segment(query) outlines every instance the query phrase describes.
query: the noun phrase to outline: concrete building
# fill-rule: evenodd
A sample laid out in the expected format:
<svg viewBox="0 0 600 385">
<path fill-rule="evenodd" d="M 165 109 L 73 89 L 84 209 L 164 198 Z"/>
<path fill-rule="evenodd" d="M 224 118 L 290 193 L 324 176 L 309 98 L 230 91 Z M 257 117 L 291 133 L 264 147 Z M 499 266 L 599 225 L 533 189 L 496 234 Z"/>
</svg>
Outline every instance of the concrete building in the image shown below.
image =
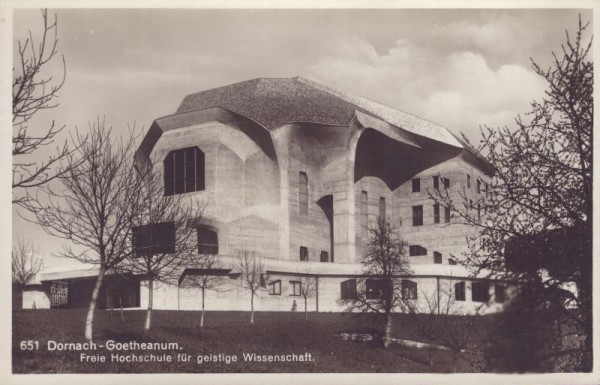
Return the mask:
<svg viewBox="0 0 600 385">
<path fill-rule="evenodd" d="M 255 79 L 186 96 L 175 114 L 155 120 L 136 153 L 136 165 L 143 168 L 152 159 L 164 174 L 165 195 L 183 194 L 206 205 L 198 226 L 199 253 L 217 253 L 223 269 L 231 278 L 226 284 L 228 291 L 208 292 L 206 308 L 214 310 L 249 310 L 250 304 L 247 292 L 239 288 L 233 262 L 238 250 L 251 250 L 261 254 L 268 279 L 255 305 L 256 310 L 291 311 L 295 300 L 300 310 L 303 300 L 298 295 L 298 277 L 309 272 L 319 278 L 319 294 L 308 301 L 311 311 L 343 311 L 338 303 L 344 287 L 352 286 L 362 271 L 360 260 L 368 239 L 368 229 L 380 217 L 385 217 L 398 227 L 401 237 L 408 242 L 413 275 L 407 278 L 408 295 L 421 297 L 452 286 L 455 305 L 461 312 L 492 311 L 502 308 L 504 285 L 472 277 L 456 260 L 466 248 L 465 238 L 473 229 L 456 221 L 445 208 L 434 204 L 428 193 L 434 189 L 448 189 L 452 196 L 466 195 L 472 202 L 471 210 L 478 210 L 477 202 L 485 193 L 492 171 L 490 165 L 444 127 L 428 121 L 305 78 L 297 77 L 289 79 Z M 154 309 L 198 309 L 201 305 L 199 291 L 163 285 L 155 288 Z M 137 292 L 127 304 L 145 307 L 147 295 L 142 281 L 141 288 L 130 284 L 130 289 Z M 40 275 L 42 283 L 77 279 L 71 272 L 62 277 L 55 272 Z"/>
</svg>

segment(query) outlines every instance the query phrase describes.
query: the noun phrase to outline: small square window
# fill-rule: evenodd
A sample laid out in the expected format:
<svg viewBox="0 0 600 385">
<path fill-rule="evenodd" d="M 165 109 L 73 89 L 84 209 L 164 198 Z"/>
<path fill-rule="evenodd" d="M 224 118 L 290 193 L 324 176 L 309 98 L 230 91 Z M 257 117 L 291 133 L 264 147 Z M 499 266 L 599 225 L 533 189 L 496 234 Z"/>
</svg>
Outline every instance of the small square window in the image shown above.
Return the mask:
<svg viewBox="0 0 600 385">
<path fill-rule="evenodd" d="M 473 282 L 472 285 L 472 301 L 475 302 L 488 302 L 489 298 L 489 283 L 481 282 Z"/>
<path fill-rule="evenodd" d="M 329 262 L 329 255 L 327 251 L 321 251 L 320 256 L 320 262 Z"/>
<path fill-rule="evenodd" d="M 442 264 L 442 254 L 440 252 L 434 251 L 433 255 L 434 257 L 434 263 L 437 264 Z"/>
<path fill-rule="evenodd" d="M 451 258 L 449 258 L 448 261 L 449 265 L 457 265 L 457 263 L 455 259 Z"/>
<path fill-rule="evenodd" d="M 366 293 L 366 298 L 367 300 L 372 299 L 380 299 L 382 296 L 382 280 L 378 279 L 367 279 L 365 285 L 367 286 L 365 287 Z"/>
<path fill-rule="evenodd" d="M 269 284 L 269 294 L 272 295 L 281 295 L 281 280 L 277 280 L 270 283 Z"/>
<path fill-rule="evenodd" d="M 418 192 L 420 192 L 420 178 L 415 178 L 413 179 L 412 180 L 412 191 L 413 193 Z"/>
<path fill-rule="evenodd" d="M 449 189 L 450 187 L 450 181 L 449 179 L 444 177 L 443 179 L 442 177 L 444 187 L 445 189 Z"/>
<path fill-rule="evenodd" d="M 290 281 L 291 289 L 291 296 L 301 296 L 301 282 L 297 281 Z"/>
<path fill-rule="evenodd" d="M 344 300 L 353 300 L 357 299 L 357 283 L 356 279 L 352 279 L 344 281 L 343 280 L 340 284 L 341 292 L 341 299 Z"/>
<path fill-rule="evenodd" d="M 309 257 L 308 248 L 304 246 L 300 246 L 300 260 L 303 261 L 308 261 Z"/>
</svg>

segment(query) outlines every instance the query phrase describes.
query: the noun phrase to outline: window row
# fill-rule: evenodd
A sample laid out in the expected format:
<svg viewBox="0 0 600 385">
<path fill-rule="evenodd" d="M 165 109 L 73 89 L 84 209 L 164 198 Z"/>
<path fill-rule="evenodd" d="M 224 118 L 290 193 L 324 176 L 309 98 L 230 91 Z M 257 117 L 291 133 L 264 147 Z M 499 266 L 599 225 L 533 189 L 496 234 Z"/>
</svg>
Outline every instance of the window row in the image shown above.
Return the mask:
<svg viewBox="0 0 600 385">
<path fill-rule="evenodd" d="M 425 256 L 429 253 L 426 248 L 420 245 L 409 245 L 409 257 L 421 256 Z M 433 251 L 433 258 L 434 264 L 443 264 L 443 257 L 441 253 L 437 251 Z M 451 265 L 457 265 L 456 261 L 452 258 L 449 258 L 447 262 Z"/>
<path fill-rule="evenodd" d="M 365 299 L 370 300 L 374 300 L 381 299 L 384 293 L 383 280 L 379 279 L 365 279 Z M 472 282 L 471 287 L 471 300 L 474 302 L 489 302 L 490 298 L 490 283 L 486 282 Z M 340 297 L 343 300 L 355 300 L 358 298 L 357 285 L 357 279 L 350 279 L 340 282 L 340 288 L 341 292 Z M 416 282 L 404 278 L 401 282 L 401 295 L 402 299 L 416 300 L 418 297 L 418 286 Z M 454 285 L 454 299 L 457 301 L 466 301 L 466 282 L 459 282 Z M 502 304 L 505 300 L 505 287 L 496 283 L 494 286 L 494 301 Z"/>
<path fill-rule="evenodd" d="M 281 280 L 276 280 L 269 283 L 268 293 L 271 295 L 281 295 L 282 292 L 281 285 L 282 284 Z M 290 285 L 290 296 L 302 296 L 302 282 L 298 281 L 289 281 Z"/>
<path fill-rule="evenodd" d="M 449 179 L 445 177 L 441 177 L 436 175 L 432 177 L 433 184 L 433 188 L 435 189 L 439 189 L 440 187 L 440 182 L 441 180 L 443 186 L 446 190 L 450 188 L 450 181 Z M 421 192 L 421 178 L 413 178 L 412 181 L 412 193 Z"/>
<path fill-rule="evenodd" d="M 418 205 L 416 206 L 412 206 L 412 222 L 413 226 L 423 226 L 424 220 L 423 205 Z M 433 204 L 433 214 L 434 224 L 439 224 L 441 219 L 440 208 L 440 204 Z M 444 206 L 444 223 L 450 223 L 451 216 L 451 212 L 450 207 Z"/>
<path fill-rule="evenodd" d="M 164 222 L 139 226 L 132 228 L 132 240 L 134 255 L 137 257 L 144 257 L 154 255 L 175 253 L 176 233 L 175 224 L 172 222 Z M 215 255 L 219 253 L 218 244 L 218 235 L 216 231 L 205 227 L 199 227 L 196 229 L 197 235 L 197 248 L 199 254 L 213 254 Z"/>
<path fill-rule="evenodd" d="M 471 287 L 471 300 L 474 302 L 480 302 L 487 303 L 490 299 L 490 284 L 487 282 L 472 282 Z M 454 296 L 456 301 L 466 301 L 466 282 L 459 282 L 454 285 Z M 505 287 L 496 283 L 494 286 L 494 301 L 498 303 L 503 303 L 505 300 Z"/>
<path fill-rule="evenodd" d="M 301 261 L 309 261 L 309 250 L 308 248 L 304 246 L 300 246 L 299 253 L 300 262 Z M 330 257 L 329 252 L 325 251 L 321 251 L 320 254 L 320 262 L 333 262 L 333 256 L 330 260 Z"/>
<path fill-rule="evenodd" d="M 376 300 L 382 298 L 385 290 L 384 285 L 384 281 L 381 279 L 365 279 L 365 298 L 368 300 Z M 355 300 L 358 298 L 357 285 L 357 279 L 349 279 L 340 283 L 341 295 L 341 300 Z M 401 295 L 402 299 L 417 300 L 417 282 L 405 279 L 401 283 Z"/>
<path fill-rule="evenodd" d="M 479 195 L 482 191 L 482 185 L 484 190 L 486 196 L 488 196 L 489 191 L 489 187 L 487 182 L 483 182 L 478 178 L 477 177 L 476 184 L 476 190 Z M 467 173 L 467 189 L 471 189 L 471 175 Z"/>
</svg>

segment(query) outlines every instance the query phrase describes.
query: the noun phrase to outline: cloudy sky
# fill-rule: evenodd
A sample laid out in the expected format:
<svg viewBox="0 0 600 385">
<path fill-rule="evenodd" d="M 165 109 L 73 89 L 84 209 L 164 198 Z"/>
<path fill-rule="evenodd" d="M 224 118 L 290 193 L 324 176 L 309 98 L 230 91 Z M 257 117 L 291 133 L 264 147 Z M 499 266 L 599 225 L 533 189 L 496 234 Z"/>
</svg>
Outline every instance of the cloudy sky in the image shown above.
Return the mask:
<svg viewBox="0 0 600 385">
<path fill-rule="evenodd" d="M 457 134 L 462 131 L 476 143 L 480 125 L 497 126 L 511 124 L 514 117 L 527 111 L 531 100 L 542 98 L 545 87 L 544 81 L 531 70 L 530 57 L 545 66 L 550 64 L 552 51 L 558 51 L 565 40 L 565 30 L 576 31 L 579 12 L 585 22 L 593 18 L 589 10 L 523 10 L 57 10 L 59 29 L 59 49 L 66 61 L 67 80 L 60 94 L 60 106 L 36 118 L 39 125 L 52 118 L 70 130 L 101 117 L 118 132 L 134 124 L 147 129 L 154 119 L 174 112 L 186 94 L 258 77 L 285 77 L 304 76 L 328 83 L 353 93 L 442 124 Z M 41 230 L 13 215 L 13 238 L 21 236 L 35 240 L 47 256 L 58 250 L 62 241 L 45 236 Z M 25 37 L 30 28 L 34 34 L 40 29 L 40 10 L 15 10 L 13 43 Z M 73 262 L 48 258 L 47 266 Z"/>
</svg>

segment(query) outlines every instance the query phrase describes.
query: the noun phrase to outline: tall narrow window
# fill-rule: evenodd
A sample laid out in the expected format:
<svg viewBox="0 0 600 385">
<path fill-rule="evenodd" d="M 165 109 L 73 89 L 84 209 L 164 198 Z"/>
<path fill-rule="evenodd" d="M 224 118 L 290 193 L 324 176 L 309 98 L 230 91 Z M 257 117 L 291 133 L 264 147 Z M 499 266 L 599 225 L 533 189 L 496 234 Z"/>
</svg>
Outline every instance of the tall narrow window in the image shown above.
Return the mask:
<svg viewBox="0 0 600 385">
<path fill-rule="evenodd" d="M 499 303 L 503 303 L 505 300 L 505 290 L 504 286 L 500 285 L 495 285 L 495 302 Z"/>
<path fill-rule="evenodd" d="M 304 246 L 300 246 L 300 260 L 303 261 L 308 261 L 309 256 L 308 252 L 308 248 Z"/>
<path fill-rule="evenodd" d="M 488 197 L 489 195 L 489 187 L 488 183 L 486 183 L 484 184 L 485 192 L 485 196 Z"/>
<path fill-rule="evenodd" d="M 454 285 L 455 295 L 455 300 L 458 301 L 464 301 L 466 300 L 465 283 L 466 282 L 459 282 Z"/>
<path fill-rule="evenodd" d="M 439 189 L 439 176 L 433 176 L 433 188 L 435 189 Z"/>
<path fill-rule="evenodd" d="M 386 216 L 386 201 L 384 197 L 380 197 L 379 202 L 379 219 L 384 220 L 385 220 Z"/>
<path fill-rule="evenodd" d="M 309 202 L 308 181 L 307 174 L 303 172 L 299 172 L 299 188 L 298 192 L 299 206 L 299 214 L 308 214 L 308 200 Z"/>
<path fill-rule="evenodd" d="M 407 280 L 402 280 L 402 298 L 405 299 L 417 299 L 417 283 L 413 281 Z"/>
<path fill-rule="evenodd" d="M 205 160 L 204 153 L 197 147 L 190 147 L 183 149 L 175 150 L 168 153 L 163 163 L 164 169 L 164 194 L 167 196 L 197 191 L 201 191 L 205 189 Z"/>
<path fill-rule="evenodd" d="M 442 264 L 442 254 L 439 252 L 435 251 L 433 252 L 434 260 L 434 264 Z"/>
<path fill-rule="evenodd" d="M 361 194 L 360 208 L 361 220 L 361 227 L 362 235 L 366 237 L 367 235 L 368 237 L 368 195 L 366 191 L 362 191 Z"/>
<path fill-rule="evenodd" d="M 450 220 L 451 216 L 450 207 L 446 206 L 444 208 L 444 215 L 445 223 L 450 223 Z"/>
<path fill-rule="evenodd" d="M 434 223 L 436 224 L 440 223 L 440 206 L 439 204 L 435 204 L 433 205 L 434 217 Z"/>
<path fill-rule="evenodd" d="M 478 203 L 477 206 L 477 212 L 478 220 L 481 220 L 481 204 Z"/>
<path fill-rule="evenodd" d="M 488 302 L 489 298 L 489 283 L 485 282 L 473 282 L 472 285 L 472 301 L 477 302 Z"/>
<path fill-rule="evenodd" d="M 469 174 L 467 174 L 467 189 L 470 189 L 471 187 L 471 175 Z"/>
<path fill-rule="evenodd" d="M 198 252 L 199 254 L 214 255 L 218 254 L 218 235 L 215 231 L 202 227 L 197 228 Z"/>
<path fill-rule="evenodd" d="M 478 178 L 477 183 L 477 193 L 481 193 L 481 182 Z"/>
<path fill-rule="evenodd" d="M 418 206 L 414 206 L 412 207 L 413 215 L 413 226 L 419 226 L 423 225 L 423 207 L 424 206 L 420 205 Z"/>
<path fill-rule="evenodd" d="M 356 279 L 348 279 L 350 280 L 342 281 L 340 284 L 341 294 L 340 298 L 343 300 L 352 300 L 357 299 L 357 283 Z"/>
<path fill-rule="evenodd" d="M 413 193 L 418 192 L 420 192 L 420 178 L 415 178 L 413 179 L 412 180 L 412 191 Z"/>
</svg>

